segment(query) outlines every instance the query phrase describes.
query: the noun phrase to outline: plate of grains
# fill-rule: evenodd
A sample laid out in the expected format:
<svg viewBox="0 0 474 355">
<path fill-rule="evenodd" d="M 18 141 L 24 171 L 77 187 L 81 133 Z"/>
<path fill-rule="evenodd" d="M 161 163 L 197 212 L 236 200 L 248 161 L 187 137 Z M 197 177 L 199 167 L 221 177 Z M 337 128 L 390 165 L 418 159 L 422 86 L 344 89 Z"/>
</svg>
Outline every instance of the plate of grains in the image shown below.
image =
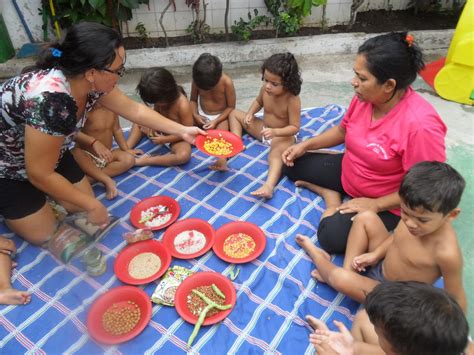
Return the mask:
<svg viewBox="0 0 474 355">
<path fill-rule="evenodd" d="M 215 302 L 221 308 L 225 308 L 225 310 L 220 310 L 215 307 L 208 308 L 205 319 L 202 325 L 210 325 L 221 321 L 227 317 L 231 312 L 236 302 L 236 291 L 231 281 L 220 273 L 212 272 L 199 272 L 190 276 L 183 281 L 178 288 L 175 295 L 175 306 L 178 313 L 184 320 L 192 324 L 196 324 L 201 313 L 206 309 L 209 303 L 204 300 Z"/>
<path fill-rule="evenodd" d="M 216 231 L 216 240 L 212 249 L 219 258 L 227 262 L 237 264 L 249 262 L 261 255 L 265 248 L 266 244 L 266 237 L 262 230 L 256 225 L 252 223 L 238 221 L 240 222 L 231 222 L 224 225 Z"/>
<path fill-rule="evenodd" d="M 228 131 L 220 130 L 208 130 L 206 135 L 200 135 L 196 136 L 195 143 L 196 147 L 201 151 L 209 155 L 217 157 L 224 157 L 226 158 L 234 156 L 241 152 L 244 148 L 244 146 L 241 138 L 233 133 Z"/>
<path fill-rule="evenodd" d="M 134 243 L 124 248 L 117 256 L 114 265 L 114 271 L 116 275 L 122 282 L 133 285 L 142 285 L 153 281 L 162 276 L 168 268 L 171 262 L 171 256 L 167 248 L 161 243 L 155 240 L 147 240 Z"/>
<path fill-rule="evenodd" d="M 188 218 L 177 222 L 168 228 L 164 234 L 163 239 L 163 243 L 170 252 L 172 256 L 181 259 L 188 259 L 195 258 L 204 254 L 213 247 L 215 239 L 215 230 L 208 222 L 197 218 Z"/>
<path fill-rule="evenodd" d="M 130 213 L 130 219 L 132 224 L 137 228 L 148 228 L 154 231 L 162 229 L 170 225 L 179 217 L 180 211 L 180 204 L 174 199 L 167 196 L 154 196 L 152 197 L 146 198 L 137 203 L 132 209 Z"/>
<path fill-rule="evenodd" d="M 89 311 L 87 318 L 87 326 L 89 333 L 93 339 L 100 343 L 107 344 L 118 344 L 130 340 L 140 334 L 147 325 L 151 318 L 152 308 L 150 300 L 147 294 L 142 290 L 136 287 L 130 286 L 121 286 L 112 289 L 100 296 L 93 304 Z"/>
</svg>

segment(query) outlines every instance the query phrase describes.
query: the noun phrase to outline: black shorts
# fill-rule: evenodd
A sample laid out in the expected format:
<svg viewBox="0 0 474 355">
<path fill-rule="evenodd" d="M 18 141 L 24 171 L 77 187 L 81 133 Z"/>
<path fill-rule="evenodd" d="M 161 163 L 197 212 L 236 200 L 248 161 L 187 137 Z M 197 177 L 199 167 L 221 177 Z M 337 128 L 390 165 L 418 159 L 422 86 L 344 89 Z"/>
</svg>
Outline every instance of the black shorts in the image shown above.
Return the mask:
<svg viewBox="0 0 474 355">
<path fill-rule="evenodd" d="M 42 208 L 46 201 L 45 193 L 41 191 L 31 184 L 28 180 L 24 181 L 0 178 L 0 214 L 6 219 L 17 219 L 26 217 L 36 212 Z M 73 184 L 81 181 L 85 176 L 68 149 L 64 154 L 55 171 L 64 177 Z"/>
</svg>

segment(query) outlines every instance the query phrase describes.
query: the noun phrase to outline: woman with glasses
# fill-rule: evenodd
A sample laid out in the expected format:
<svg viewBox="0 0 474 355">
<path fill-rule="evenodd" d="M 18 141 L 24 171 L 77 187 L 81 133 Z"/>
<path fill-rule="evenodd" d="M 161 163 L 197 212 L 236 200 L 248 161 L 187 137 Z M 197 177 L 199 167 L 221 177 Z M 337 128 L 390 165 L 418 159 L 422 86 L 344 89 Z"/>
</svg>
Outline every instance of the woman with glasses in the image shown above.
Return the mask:
<svg viewBox="0 0 474 355">
<path fill-rule="evenodd" d="M 117 88 L 117 80 L 124 74 L 126 58 L 121 36 L 115 30 L 96 23 L 85 22 L 71 26 L 62 42 L 51 44 L 40 56 L 36 69 L 8 80 L 0 88 L 0 213 L 11 230 L 33 244 L 42 245 L 55 235 L 58 224 L 52 209 L 46 199 L 47 195 L 62 205 L 70 212 L 85 211 L 89 222 L 100 226 L 108 222 L 108 213 L 104 205 L 95 198 L 89 182 L 72 157 L 68 147 L 84 123 L 87 112 L 91 110 L 97 101 L 103 107 L 137 124 L 178 136 L 191 143 L 196 134 L 203 133 L 199 128 L 183 126 L 166 118 L 155 111 L 129 98 Z"/>
</svg>

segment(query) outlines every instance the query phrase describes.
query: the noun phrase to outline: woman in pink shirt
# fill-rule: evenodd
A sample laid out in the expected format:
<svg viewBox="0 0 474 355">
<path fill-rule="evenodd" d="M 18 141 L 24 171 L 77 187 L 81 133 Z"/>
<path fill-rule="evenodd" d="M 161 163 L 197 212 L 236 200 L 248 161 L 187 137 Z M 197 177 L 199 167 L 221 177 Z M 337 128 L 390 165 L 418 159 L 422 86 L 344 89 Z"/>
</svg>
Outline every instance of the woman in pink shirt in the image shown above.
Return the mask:
<svg viewBox="0 0 474 355">
<path fill-rule="evenodd" d="M 356 93 L 340 125 L 331 128 L 320 135 L 289 147 L 281 156 L 285 165 L 283 172 L 299 186 L 308 188 L 325 198 L 327 209 L 321 219 L 318 232 L 320 246 L 330 253 L 344 253 L 353 218 L 359 211 L 372 210 L 377 212 L 389 230 L 396 226 L 400 218 L 398 189 L 404 174 L 417 162 L 428 160 L 446 161 L 445 146 L 446 126 L 432 106 L 411 88 L 410 84 L 416 79 L 417 74 L 424 66 L 421 49 L 413 42 L 413 36 L 398 32 L 372 37 L 359 47 L 354 67 L 355 75 L 351 82 Z M 345 153 L 339 154 L 312 153 L 308 152 L 341 144 L 345 143 Z M 341 194 L 349 196 L 350 200 L 341 204 Z"/>
</svg>

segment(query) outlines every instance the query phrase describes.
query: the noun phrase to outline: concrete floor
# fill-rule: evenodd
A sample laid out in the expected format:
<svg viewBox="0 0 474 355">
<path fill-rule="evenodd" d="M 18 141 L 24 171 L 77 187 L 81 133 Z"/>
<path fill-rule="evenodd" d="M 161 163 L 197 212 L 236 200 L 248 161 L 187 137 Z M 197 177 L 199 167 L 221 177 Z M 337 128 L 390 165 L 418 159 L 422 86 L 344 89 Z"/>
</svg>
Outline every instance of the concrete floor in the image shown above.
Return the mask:
<svg viewBox="0 0 474 355">
<path fill-rule="evenodd" d="M 473 236 L 474 224 L 473 220 L 474 212 L 474 146 L 472 138 L 474 134 L 474 107 L 459 104 L 442 99 L 419 77 L 414 84 L 414 88 L 435 107 L 448 127 L 447 143 L 448 161 L 453 166 L 463 175 L 467 182 L 467 187 L 461 202 L 462 213 L 455 223 L 464 258 L 464 286 L 469 299 L 469 322 L 474 328 L 474 240 Z M 353 95 L 353 91 L 350 82 L 353 74 L 352 70 L 354 55 L 340 55 L 309 57 L 300 60 L 300 64 L 304 81 L 301 94 L 302 107 L 321 106 L 334 103 L 347 107 Z M 257 94 L 261 84 L 259 70 L 260 62 L 248 64 L 224 64 L 224 70 L 233 78 L 237 95 L 237 107 L 245 111 Z M 142 71 L 132 71 L 121 80 L 120 87 L 128 94 L 136 99 L 135 87 L 141 75 Z M 189 95 L 190 89 L 191 66 L 169 68 Z M 446 54 L 438 51 L 427 52 L 427 63 Z M 124 121 L 124 126 L 129 124 Z"/>
</svg>

